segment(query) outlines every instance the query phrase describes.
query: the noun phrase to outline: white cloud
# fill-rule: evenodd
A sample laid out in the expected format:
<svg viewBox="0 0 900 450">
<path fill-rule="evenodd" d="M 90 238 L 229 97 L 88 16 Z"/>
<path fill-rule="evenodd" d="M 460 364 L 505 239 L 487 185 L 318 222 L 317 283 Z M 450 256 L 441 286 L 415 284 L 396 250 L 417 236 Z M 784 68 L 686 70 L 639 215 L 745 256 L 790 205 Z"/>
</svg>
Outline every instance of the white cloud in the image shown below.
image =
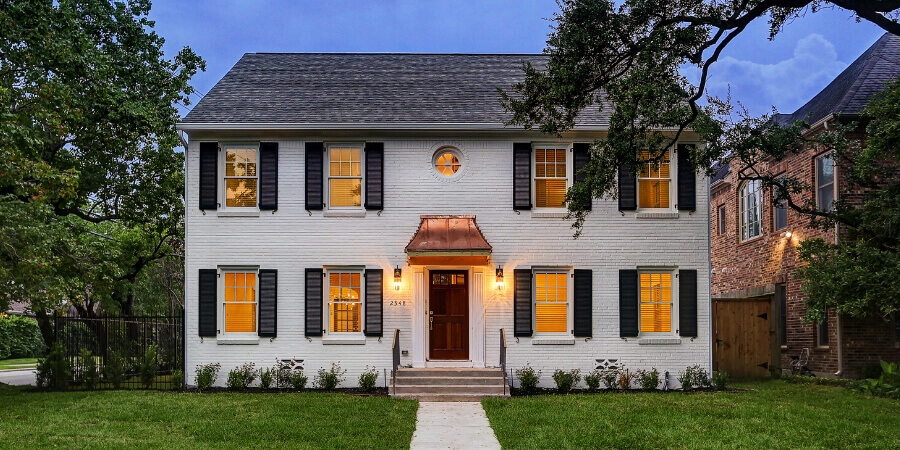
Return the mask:
<svg viewBox="0 0 900 450">
<path fill-rule="evenodd" d="M 774 104 L 781 113 L 791 113 L 808 101 L 845 69 L 848 65 L 838 60 L 834 45 L 819 34 L 813 33 L 798 41 L 791 58 L 772 64 L 764 64 L 728 56 L 722 58 L 711 67 L 707 92 L 725 98 L 730 84 L 732 100 L 743 104 L 752 114 L 757 115 L 769 112 Z M 693 72 L 689 78 L 697 79 Z"/>
</svg>

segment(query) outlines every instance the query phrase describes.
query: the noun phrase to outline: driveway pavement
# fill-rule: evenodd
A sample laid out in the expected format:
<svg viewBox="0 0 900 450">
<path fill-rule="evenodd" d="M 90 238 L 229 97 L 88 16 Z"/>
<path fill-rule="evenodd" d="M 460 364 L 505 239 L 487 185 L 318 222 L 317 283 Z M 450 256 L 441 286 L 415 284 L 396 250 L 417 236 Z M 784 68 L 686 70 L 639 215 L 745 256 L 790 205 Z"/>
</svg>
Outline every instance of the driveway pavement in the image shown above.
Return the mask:
<svg viewBox="0 0 900 450">
<path fill-rule="evenodd" d="M 0 371 L 0 382 L 10 385 L 35 385 L 35 371 L 31 368 L 26 370 Z"/>
</svg>

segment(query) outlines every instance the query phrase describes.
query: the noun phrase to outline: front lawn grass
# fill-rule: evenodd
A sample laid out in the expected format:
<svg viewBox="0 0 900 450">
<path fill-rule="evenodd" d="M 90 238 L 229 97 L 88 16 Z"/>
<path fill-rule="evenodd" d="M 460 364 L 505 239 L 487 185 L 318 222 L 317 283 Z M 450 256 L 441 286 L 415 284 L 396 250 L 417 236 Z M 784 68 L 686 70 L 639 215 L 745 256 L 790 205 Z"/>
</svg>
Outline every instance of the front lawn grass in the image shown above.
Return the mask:
<svg viewBox="0 0 900 450">
<path fill-rule="evenodd" d="M 17 369 L 31 369 L 35 367 L 37 363 L 37 358 L 18 358 L 16 359 L 12 359 L 0 360 L 0 370 Z"/>
<path fill-rule="evenodd" d="M 492 427 L 504 448 L 796 448 L 896 448 L 900 442 L 900 401 L 866 396 L 840 387 L 790 384 L 780 381 L 740 385 L 754 392 L 652 393 L 612 393 L 538 396 L 507 399 L 485 399 L 483 403 Z"/>
<path fill-rule="evenodd" d="M 383 397 L 365 397 L 331 393 L 215 393 L 211 394 L 147 391 L 114 391 L 36 392 L 0 384 L 0 446 L 13 445 L 19 448 L 69 447 L 76 448 L 408 448 L 415 426 L 417 402 Z"/>
</svg>

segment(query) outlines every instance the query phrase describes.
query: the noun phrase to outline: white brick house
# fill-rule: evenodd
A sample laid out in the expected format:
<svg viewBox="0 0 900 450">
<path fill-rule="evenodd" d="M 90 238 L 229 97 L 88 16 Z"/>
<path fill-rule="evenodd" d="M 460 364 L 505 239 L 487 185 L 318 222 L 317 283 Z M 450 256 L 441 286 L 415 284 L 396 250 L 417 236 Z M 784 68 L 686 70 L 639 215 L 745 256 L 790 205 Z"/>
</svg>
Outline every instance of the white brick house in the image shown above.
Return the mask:
<svg viewBox="0 0 900 450">
<path fill-rule="evenodd" d="M 614 359 L 632 369 L 655 367 L 674 374 L 693 364 L 710 369 L 707 184 L 673 153 L 669 164 L 660 170 L 644 170 L 638 177 L 621 176 L 621 199 L 595 200 L 581 236 L 576 241 L 561 198 L 587 156 L 587 143 L 606 134 L 608 114 L 596 110 L 583 112 L 575 129 L 559 138 L 502 125 L 506 118 L 495 91 L 521 78 L 521 61 L 543 62 L 540 55 L 246 54 L 178 125 L 190 137 L 186 152 L 186 364 L 190 384 L 194 365 L 219 362 L 225 371 L 248 361 L 268 368 L 278 359 L 301 359 L 309 373 L 338 361 L 348 371 L 345 385 L 352 386 L 363 368 L 391 369 L 393 330 L 400 330 L 401 364 L 416 367 L 495 367 L 499 365 L 500 329 L 506 329 L 508 367 L 530 366 L 543 370 L 545 386 L 554 368 L 592 370 L 600 360 Z"/>
</svg>

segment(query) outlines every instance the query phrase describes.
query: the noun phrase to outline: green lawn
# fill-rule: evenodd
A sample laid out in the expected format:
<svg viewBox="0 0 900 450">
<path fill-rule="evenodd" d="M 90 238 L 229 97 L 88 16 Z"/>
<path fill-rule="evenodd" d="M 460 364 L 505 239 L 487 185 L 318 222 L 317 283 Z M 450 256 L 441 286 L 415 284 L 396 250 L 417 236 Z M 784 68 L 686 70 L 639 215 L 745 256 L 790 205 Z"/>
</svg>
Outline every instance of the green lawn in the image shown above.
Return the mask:
<svg viewBox="0 0 900 450">
<path fill-rule="evenodd" d="M 146 391 L 35 392 L 0 384 L 0 448 L 14 443 L 17 448 L 67 447 L 78 448 L 266 448 L 277 447 L 310 448 L 408 448 L 415 425 L 417 402 L 383 397 L 363 397 L 340 394 L 316 393 L 274 393 L 258 394 L 224 393 L 205 394 Z"/>
<path fill-rule="evenodd" d="M 12 359 L 0 360 L 0 370 L 23 368 L 28 369 L 33 368 L 37 363 L 37 358 L 19 358 L 17 359 Z"/>
<path fill-rule="evenodd" d="M 900 444 L 900 401 L 870 397 L 838 387 L 790 384 L 780 381 L 741 385 L 756 391 L 733 393 L 642 393 L 523 397 L 508 399 L 486 399 L 483 403 L 492 426 L 503 448 L 743 448 L 897 448 Z"/>
</svg>

